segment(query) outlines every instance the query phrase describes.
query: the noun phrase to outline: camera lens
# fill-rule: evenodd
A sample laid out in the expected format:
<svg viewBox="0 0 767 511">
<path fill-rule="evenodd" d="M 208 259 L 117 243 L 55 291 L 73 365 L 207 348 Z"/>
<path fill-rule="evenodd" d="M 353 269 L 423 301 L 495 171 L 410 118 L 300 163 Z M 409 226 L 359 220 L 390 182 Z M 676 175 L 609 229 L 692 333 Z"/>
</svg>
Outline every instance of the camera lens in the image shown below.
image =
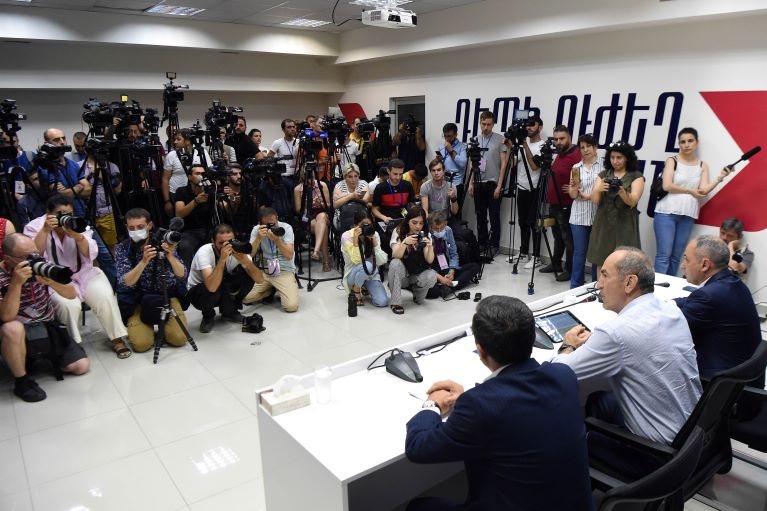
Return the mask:
<svg viewBox="0 0 767 511">
<path fill-rule="evenodd" d="M 71 269 L 66 267 L 47 262 L 40 256 L 31 255 L 26 258 L 32 270 L 33 274 L 48 278 L 62 284 L 70 284 L 73 273 Z"/>
<path fill-rule="evenodd" d="M 57 218 L 59 223 L 62 228 L 68 229 L 78 233 L 84 233 L 87 227 L 87 222 L 84 218 L 76 216 L 70 213 L 58 213 Z"/>
</svg>

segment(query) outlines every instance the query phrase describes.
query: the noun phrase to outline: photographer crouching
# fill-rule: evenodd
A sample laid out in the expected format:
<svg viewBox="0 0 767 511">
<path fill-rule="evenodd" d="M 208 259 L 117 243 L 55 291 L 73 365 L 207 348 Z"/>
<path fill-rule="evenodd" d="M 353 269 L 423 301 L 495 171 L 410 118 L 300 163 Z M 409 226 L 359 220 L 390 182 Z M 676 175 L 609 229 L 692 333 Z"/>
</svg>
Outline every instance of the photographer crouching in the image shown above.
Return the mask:
<svg viewBox="0 0 767 511">
<path fill-rule="evenodd" d="M 186 269 L 177 254 L 175 241 L 181 236 L 175 230 L 155 229 L 149 212 L 141 208 L 133 208 L 126 213 L 126 227 L 130 237 L 116 246 L 115 257 L 117 264 L 118 279 L 117 300 L 122 318 L 127 327 L 128 337 L 135 352 L 143 352 L 149 350 L 154 344 L 153 325 L 161 325 L 160 309 L 163 305 L 163 284 L 160 276 L 164 276 L 170 304 L 188 330 L 188 325 L 180 299 L 186 295 Z M 164 338 L 168 345 L 183 346 L 186 342 L 186 335 L 175 321 L 169 321 L 166 325 Z"/>
<path fill-rule="evenodd" d="M 15 379 L 14 394 L 27 402 L 36 402 L 46 399 L 46 394 L 26 372 L 27 347 L 49 340 L 49 345 L 55 356 L 57 378 L 63 372 L 76 375 L 86 374 L 90 367 L 90 362 L 82 347 L 71 340 L 63 326 L 56 321 L 49 291 L 49 287 L 59 295 L 70 298 L 76 297 L 75 287 L 71 284 L 64 284 L 40 275 L 40 273 L 63 273 L 66 281 L 71 273 L 67 268 L 52 268 L 38 257 L 36 244 L 28 237 L 19 233 L 10 233 L 2 242 L 3 259 L 0 263 L 0 288 L 2 292 L 0 303 L 0 322 L 2 322 L 0 344 L 3 358 Z"/>
<path fill-rule="evenodd" d="M 239 324 L 242 320 L 242 315 L 237 311 L 242 307 L 243 299 L 251 290 L 255 284 L 260 285 L 265 281 L 260 269 L 256 267 L 251 258 L 251 244 L 234 239 L 233 228 L 226 224 L 219 224 L 213 231 L 212 242 L 202 246 L 195 255 L 191 267 L 187 284 L 189 299 L 194 307 L 202 311 L 203 316 L 199 329 L 202 333 L 210 333 L 215 323 L 215 307 L 218 307 L 223 320 Z"/>
<path fill-rule="evenodd" d="M 60 194 L 50 196 L 46 204 L 48 213 L 31 221 L 24 229 L 24 234 L 33 239 L 38 251 L 47 261 L 73 270 L 72 280 L 77 292 L 75 297 L 63 296 L 54 291 L 51 296 L 58 319 L 66 326 L 72 339 L 78 344 L 82 342 L 78 325 L 83 301 L 89 305 L 97 317 L 112 342 L 112 349 L 119 358 L 127 358 L 132 353 L 122 338 L 127 336 L 127 330 L 121 320 L 119 308 L 110 283 L 102 270 L 93 266 L 98 250 L 96 242 L 93 238 L 93 232 L 82 217 L 75 216 L 72 199 Z"/>
</svg>

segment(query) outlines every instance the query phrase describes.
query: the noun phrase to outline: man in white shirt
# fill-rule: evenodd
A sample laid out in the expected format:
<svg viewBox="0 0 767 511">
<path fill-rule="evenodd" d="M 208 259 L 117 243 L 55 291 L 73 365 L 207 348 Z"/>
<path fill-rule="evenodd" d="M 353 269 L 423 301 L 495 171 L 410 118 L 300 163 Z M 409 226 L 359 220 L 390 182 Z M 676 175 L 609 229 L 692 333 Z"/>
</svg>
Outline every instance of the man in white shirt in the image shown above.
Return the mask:
<svg viewBox="0 0 767 511">
<path fill-rule="evenodd" d="M 270 149 L 267 154 L 267 157 L 282 157 L 289 156 L 294 159 L 284 161 L 286 167 L 286 172 L 282 176 L 293 176 L 296 171 L 296 158 L 298 147 L 298 142 L 296 139 L 297 130 L 295 121 L 291 119 L 284 119 L 281 123 L 281 128 L 284 134 L 284 137 L 278 139 L 273 142 Z"/>
</svg>

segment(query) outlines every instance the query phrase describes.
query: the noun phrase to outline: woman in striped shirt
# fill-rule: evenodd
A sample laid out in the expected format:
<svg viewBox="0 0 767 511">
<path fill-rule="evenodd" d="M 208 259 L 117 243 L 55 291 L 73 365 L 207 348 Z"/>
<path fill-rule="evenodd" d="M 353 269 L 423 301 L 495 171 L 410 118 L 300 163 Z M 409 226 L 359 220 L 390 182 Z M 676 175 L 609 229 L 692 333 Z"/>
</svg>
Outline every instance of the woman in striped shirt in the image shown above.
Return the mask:
<svg viewBox="0 0 767 511">
<path fill-rule="evenodd" d="M 573 268 L 571 274 L 570 287 L 574 288 L 583 285 L 585 280 L 584 270 L 592 224 L 598 206 L 589 199 L 598 175 L 603 169 L 602 160 L 597 154 L 597 142 L 594 136 L 589 133 L 578 137 L 578 145 L 583 159 L 574 166 L 571 172 L 569 191 L 570 197 L 574 199 L 571 209 L 570 218 L 570 224 L 573 240 Z M 592 264 L 592 281 L 597 281 L 596 265 Z"/>
</svg>

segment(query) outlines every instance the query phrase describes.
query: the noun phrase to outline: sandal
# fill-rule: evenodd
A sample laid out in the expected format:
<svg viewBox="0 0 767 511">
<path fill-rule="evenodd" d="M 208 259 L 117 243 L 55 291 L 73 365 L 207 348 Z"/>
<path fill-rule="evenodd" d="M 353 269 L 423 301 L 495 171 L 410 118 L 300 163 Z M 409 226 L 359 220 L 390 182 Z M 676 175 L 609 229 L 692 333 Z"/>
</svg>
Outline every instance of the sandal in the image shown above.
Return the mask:
<svg viewBox="0 0 767 511">
<path fill-rule="evenodd" d="M 323 264 L 322 271 L 325 272 L 330 272 L 331 270 L 329 261 L 324 261 Z"/>
<path fill-rule="evenodd" d="M 313 251 L 310 256 L 312 260 L 317 261 L 321 260 L 320 259 L 320 256 L 318 252 L 317 251 Z"/>
<path fill-rule="evenodd" d="M 394 314 L 401 315 L 405 312 L 403 307 L 399 305 L 393 305 L 392 304 L 391 309 Z"/>
<path fill-rule="evenodd" d="M 111 350 L 116 354 L 118 359 L 124 359 L 130 357 L 132 353 L 131 349 L 128 347 L 123 339 L 116 339 L 112 341 Z"/>
<path fill-rule="evenodd" d="M 356 301 L 357 306 L 364 306 L 364 300 L 362 292 L 357 288 L 356 287 L 352 287 L 352 291 L 355 295 Z"/>
</svg>

